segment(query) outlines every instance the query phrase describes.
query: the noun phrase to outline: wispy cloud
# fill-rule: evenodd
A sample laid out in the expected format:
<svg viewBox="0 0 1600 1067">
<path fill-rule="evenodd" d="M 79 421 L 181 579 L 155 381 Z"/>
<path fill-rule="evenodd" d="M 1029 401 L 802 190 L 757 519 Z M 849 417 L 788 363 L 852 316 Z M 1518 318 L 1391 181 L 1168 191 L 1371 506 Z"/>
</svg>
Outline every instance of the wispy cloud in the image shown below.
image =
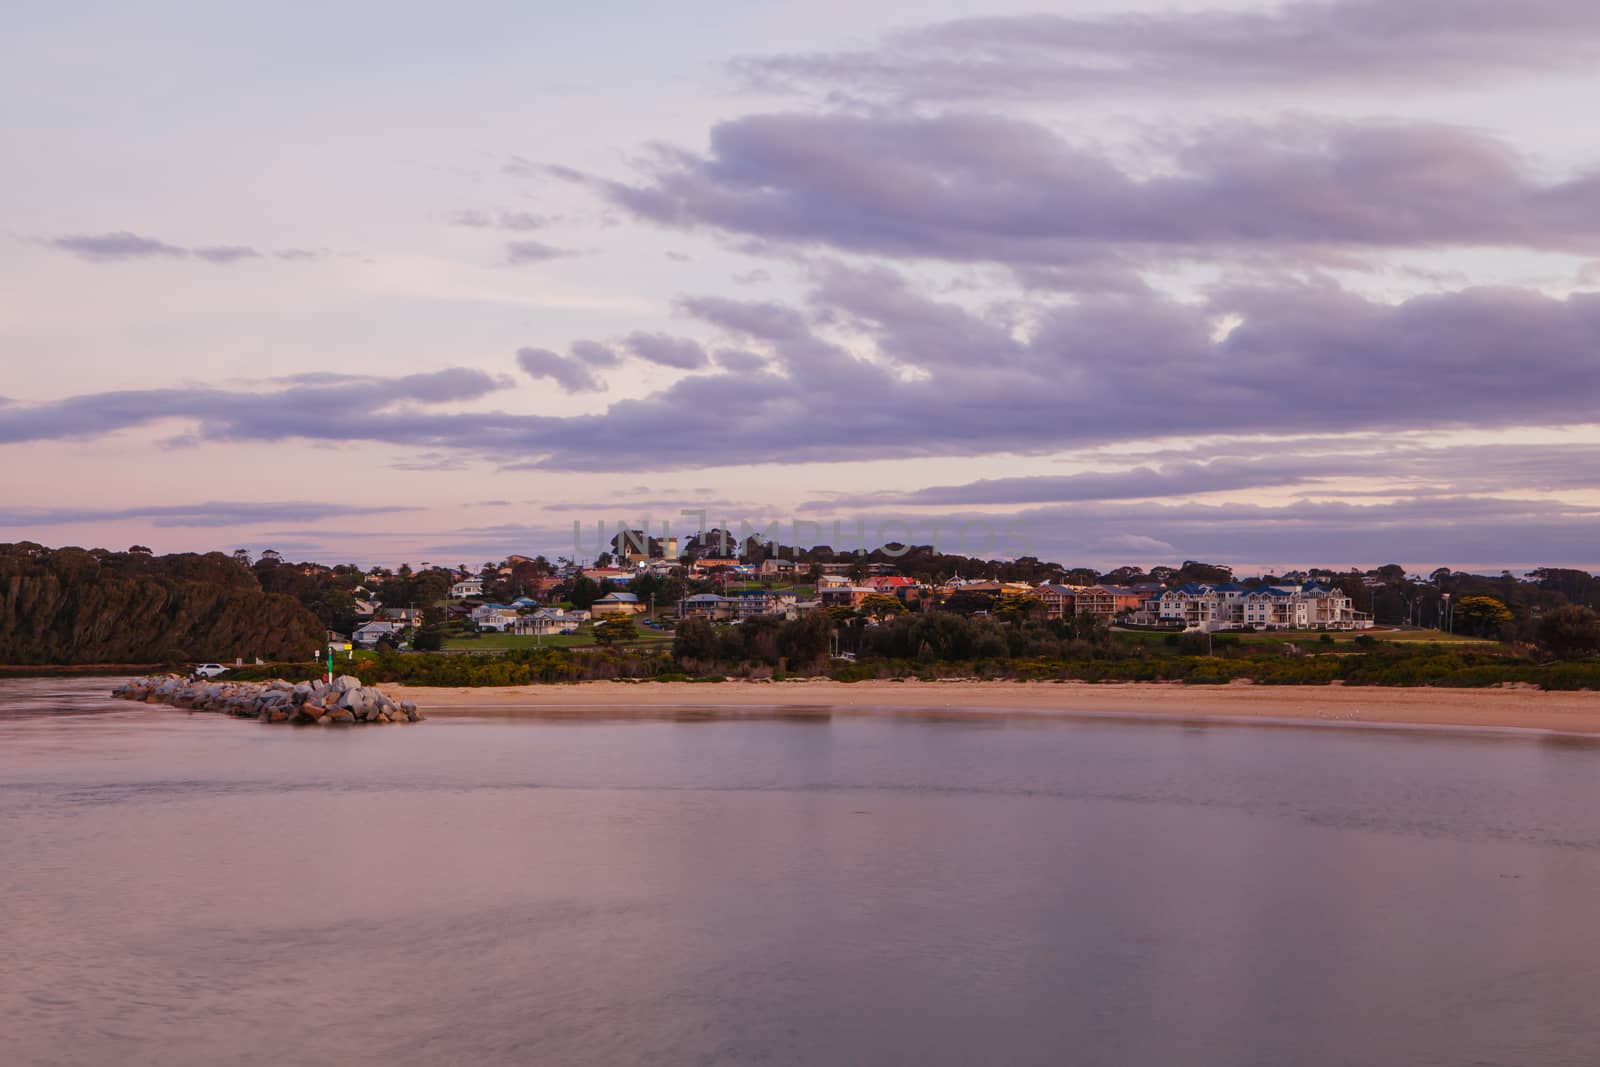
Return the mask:
<svg viewBox="0 0 1600 1067">
<path fill-rule="evenodd" d="M 474 210 L 465 210 L 452 213 L 448 218 L 449 224 L 459 227 L 483 229 L 495 229 L 519 232 L 544 228 L 556 220 L 547 216 L 501 209 L 496 211 Z"/>
<path fill-rule="evenodd" d="M 553 246 L 533 240 L 507 242 L 505 246 L 506 262 L 515 265 L 546 262 L 555 259 L 579 255 L 577 251 Z"/>
<path fill-rule="evenodd" d="M 1299 92 L 1341 88 L 1393 90 L 1398 87 L 1480 86 L 1491 80 L 1518 79 L 1558 72 L 1589 72 L 1600 57 L 1600 10 L 1588 0 L 1519 0 L 1513 18 L 1498 0 L 1300 0 L 1268 9 L 1225 9 L 1083 15 L 1036 14 L 968 17 L 903 30 L 864 50 L 742 57 L 732 65 L 739 78 L 760 89 L 816 92 L 831 96 L 967 102 L 977 99 L 1068 99 L 1094 94 L 1165 94 L 1264 90 Z"/>
<path fill-rule="evenodd" d="M 184 246 L 126 231 L 116 231 L 96 234 L 71 234 L 41 239 L 40 243 L 88 261 L 104 263 L 159 259 L 191 259 L 221 266 L 226 266 L 248 260 L 258 260 L 270 255 L 283 261 L 305 261 L 323 258 L 327 253 L 316 250 L 292 248 L 265 252 L 245 245 L 218 245 Z"/>
<path fill-rule="evenodd" d="M 118 508 L 58 507 L 12 507 L 0 509 L 0 527 L 14 528 L 45 527 L 138 520 L 147 520 L 156 528 L 221 528 L 279 522 L 311 522 L 385 515 L 421 510 L 410 506 L 366 506 L 298 501 L 272 502 L 205 501 L 175 505 L 142 505 Z"/>
</svg>

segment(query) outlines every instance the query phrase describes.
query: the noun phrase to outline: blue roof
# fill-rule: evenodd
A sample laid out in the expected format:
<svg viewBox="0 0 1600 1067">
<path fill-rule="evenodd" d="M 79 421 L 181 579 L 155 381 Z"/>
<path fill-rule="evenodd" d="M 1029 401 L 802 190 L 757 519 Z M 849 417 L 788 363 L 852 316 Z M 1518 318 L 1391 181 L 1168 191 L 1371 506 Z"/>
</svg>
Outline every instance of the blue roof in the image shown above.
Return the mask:
<svg viewBox="0 0 1600 1067">
<path fill-rule="evenodd" d="M 614 592 L 606 594 L 603 598 L 599 598 L 603 601 L 618 602 L 638 602 L 638 598 L 636 594 L 625 592 Z"/>
</svg>

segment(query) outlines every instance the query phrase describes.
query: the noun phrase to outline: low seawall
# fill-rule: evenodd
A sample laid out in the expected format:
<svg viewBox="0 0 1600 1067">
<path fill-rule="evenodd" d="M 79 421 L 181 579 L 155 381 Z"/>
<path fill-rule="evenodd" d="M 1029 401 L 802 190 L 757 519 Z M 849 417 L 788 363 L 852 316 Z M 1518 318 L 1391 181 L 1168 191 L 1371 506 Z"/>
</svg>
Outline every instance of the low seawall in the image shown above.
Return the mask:
<svg viewBox="0 0 1600 1067">
<path fill-rule="evenodd" d="M 373 687 L 363 687 L 358 678 L 346 674 L 329 683 L 321 680 L 296 684 L 281 680 L 260 683 L 193 681 L 176 676 L 150 677 L 120 685 L 112 691 L 112 697 L 147 703 L 159 703 L 185 709 L 216 712 L 273 723 L 316 724 L 370 724 L 420 721 L 422 717 L 412 701 L 397 701 Z"/>
</svg>

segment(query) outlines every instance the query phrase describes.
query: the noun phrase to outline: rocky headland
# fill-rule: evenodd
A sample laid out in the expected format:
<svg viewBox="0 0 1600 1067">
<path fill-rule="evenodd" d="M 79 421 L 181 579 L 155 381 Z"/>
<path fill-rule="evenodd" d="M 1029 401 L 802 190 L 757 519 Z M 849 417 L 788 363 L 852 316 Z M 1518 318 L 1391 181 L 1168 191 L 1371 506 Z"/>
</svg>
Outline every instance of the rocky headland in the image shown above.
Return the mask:
<svg viewBox="0 0 1600 1067">
<path fill-rule="evenodd" d="M 192 710 L 216 712 L 273 723 L 339 725 L 416 722 L 422 719 L 413 701 L 396 701 L 374 687 L 363 687 L 359 679 L 349 675 L 339 676 L 331 684 L 323 680 L 295 683 L 281 680 L 259 683 L 190 680 L 174 675 L 137 679 L 114 688 L 112 697 L 147 703 L 159 703 Z"/>
</svg>

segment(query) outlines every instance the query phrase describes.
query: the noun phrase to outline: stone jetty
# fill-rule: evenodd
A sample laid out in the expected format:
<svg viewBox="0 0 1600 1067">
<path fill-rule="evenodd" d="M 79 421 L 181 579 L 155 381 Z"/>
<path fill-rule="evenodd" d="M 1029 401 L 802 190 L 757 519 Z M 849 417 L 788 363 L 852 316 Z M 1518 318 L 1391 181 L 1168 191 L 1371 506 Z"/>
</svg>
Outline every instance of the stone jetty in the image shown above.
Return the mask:
<svg viewBox="0 0 1600 1067">
<path fill-rule="evenodd" d="M 412 701 L 396 701 L 374 687 L 363 687 L 359 679 L 348 675 L 337 677 L 331 684 L 321 679 L 311 682 L 291 683 L 282 679 L 260 683 L 190 680 L 174 675 L 137 679 L 114 688 L 111 696 L 132 701 L 167 704 L 179 708 L 217 712 L 274 723 L 315 724 L 365 724 L 420 721 L 422 717 Z"/>
</svg>

